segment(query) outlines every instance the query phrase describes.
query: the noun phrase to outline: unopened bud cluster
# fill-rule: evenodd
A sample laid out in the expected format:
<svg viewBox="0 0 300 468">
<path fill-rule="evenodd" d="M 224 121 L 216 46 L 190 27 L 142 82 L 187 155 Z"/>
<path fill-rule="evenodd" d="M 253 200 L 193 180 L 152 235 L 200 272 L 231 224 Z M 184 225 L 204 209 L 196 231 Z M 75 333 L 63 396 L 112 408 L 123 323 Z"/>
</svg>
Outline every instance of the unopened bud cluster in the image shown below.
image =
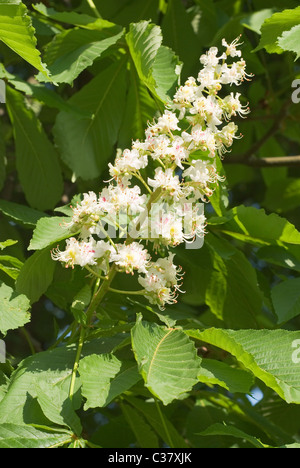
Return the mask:
<svg viewBox="0 0 300 468">
<path fill-rule="evenodd" d="M 208 201 L 218 183 L 223 180 L 217 172 L 217 160 L 228 152 L 235 138 L 239 138 L 237 125 L 230 120 L 234 117 L 246 115 L 250 110 L 240 102 L 240 94 L 232 92 L 224 97 L 219 97 L 224 85 L 239 85 L 248 78 L 237 40 L 230 44 L 223 40 L 224 52 L 220 53 L 214 46 L 199 58 L 202 66 L 197 78 L 191 77 L 177 89 L 172 102 L 167 105 L 164 113 L 146 128 L 144 141 L 133 141 L 131 147 L 118 154 L 113 164 L 109 164 L 110 180 L 99 194 L 92 192 L 84 194 L 83 200 L 74 207 L 72 220 L 69 226 L 78 234 L 67 240 L 65 250 L 54 249 L 51 257 L 72 268 L 76 265 L 87 267 L 98 275 L 107 275 L 112 265 L 119 271 L 137 275 L 138 282 L 143 288 L 142 293 L 153 304 L 163 307 L 175 302 L 180 287 L 181 269 L 174 264 L 174 254 L 169 250 L 184 242 L 190 242 L 205 235 L 206 219 L 198 204 Z M 130 235 L 125 238 L 121 234 L 114 240 L 108 235 L 103 239 L 103 222 L 116 225 L 117 215 L 126 213 L 126 220 L 135 232 L 139 233 L 138 239 Z M 152 210 L 154 204 L 159 204 L 159 210 Z M 150 235 L 148 228 L 150 223 L 152 227 Z M 157 257 L 158 250 L 161 256 Z"/>
</svg>

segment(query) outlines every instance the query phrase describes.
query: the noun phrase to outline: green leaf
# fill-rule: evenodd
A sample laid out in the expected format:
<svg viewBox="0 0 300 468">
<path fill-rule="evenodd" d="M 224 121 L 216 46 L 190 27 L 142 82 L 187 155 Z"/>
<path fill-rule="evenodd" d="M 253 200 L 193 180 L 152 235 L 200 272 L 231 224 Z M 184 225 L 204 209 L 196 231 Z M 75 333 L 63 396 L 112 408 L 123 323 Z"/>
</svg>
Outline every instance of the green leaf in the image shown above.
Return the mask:
<svg viewBox="0 0 300 468">
<path fill-rule="evenodd" d="M 55 21 L 65 23 L 65 24 L 79 26 L 84 29 L 101 30 L 105 28 L 112 28 L 116 29 L 119 27 L 114 24 L 108 21 L 85 14 L 79 13 L 75 11 L 58 11 L 52 8 L 47 8 L 44 4 L 40 3 L 41 4 L 34 4 L 32 5 L 35 10 L 42 15 Z"/>
<path fill-rule="evenodd" d="M 123 403 L 121 407 L 127 421 L 136 437 L 138 444 L 141 448 L 159 448 L 159 443 L 158 439 L 156 435 L 153 431 L 151 427 L 138 412 L 132 407 Z"/>
<path fill-rule="evenodd" d="M 63 445 L 63 444 L 71 441 L 72 435 L 70 432 L 53 431 L 50 427 L 48 431 L 44 430 L 40 430 L 29 425 L 20 425 L 9 423 L 3 423 L 0 427 L 0 448 L 51 448 L 52 446 Z"/>
<path fill-rule="evenodd" d="M 61 172 L 57 154 L 52 144 L 43 129 L 39 121 L 31 110 L 26 107 L 23 96 L 9 87 L 7 90 L 7 104 L 10 116 L 14 129 L 14 133 L 16 148 L 17 168 L 20 180 L 28 202 L 33 208 L 43 211 L 49 209 L 53 209 L 55 205 L 60 199 L 63 189 L 63 184 Z"/>
<path fill-rule="evenodd" d="M 264 47 L 268 53 L 276 53 L 280 54 L 284 51 L 278 42 L 278 38 L 286 31 L 290 31 L 292 27 L 297 26 L 300 22 L 300 7 L 293 9 L 287 9 L 281 12 L 275 13 L 270 18 L 266 19 L 262 26 L 261 31 L 261 39 L 258 47 L 253 51 L 256 52 Z"/>
<path fill-rule="evenodd" d="M 125 148 L 129 147 L 132 141 L 138 139 L 143 140 L 145 137 L 145 130 L 149 121 L 151 121 L 155 115 L 157 108 L 154 100 L 152 99 L 148 90 L 141 80 L 140 81 L 134 67 L 130 67 L 130 80 L 125 111 L 120 131 L 118 143 L 121 148 Z"/>
<path fill-rule="evenodd" d="M 207 428 L 207 429 L 198 434 L 204 436 L 211 436 L 222 435 L 234 437 L 243 439 L 252 444 L 256 448 L 271 448 L 264 444 L 258 439 L 244 432 L 232 425 L 223 424 L 219 423 L 215 423 Z"/>
<path fill-rule="evenodd" d="M 263 297 L 258 285 L 257 275 L 255 270 L 245 255 L 226 240 L 212 235 L 207 235 L 207 243 L 211 250 L 211 254 L 213 261 L 213 269 L 209 278 L 209 282 L 205 294 L 205 303 L 209 306 L 212 313 L 219 319 L 224 321 L 228 327 L 235 329 L 240 328 L 258 328 L 259 321 L 259 317 L 262 311 Z"/>
<path fill-rule="evenodd" d="M 28 15 L 28 11 L 24 4 L 20 1 L 12 3 L 2 2 L 0 6 L 0 38 L 4 43 L 25 60 L 38 70 L 47 76 L 49 76 L 46 67 L 41 60 L 40 53 L 36 47 L 37 41 L 35 37 L 35 31 L 32 26 L 31 19 Z"/>
<path fill-rule="evenodd" d="M 300 278 L 293 278 L 282 282 L 272 288 L 271 294 L 275 312 L 278 318 L 278 323 L 284 323 L 296 317 L 300 314 Z"/>
<path fill-rule="evenodd" d="M 133 397 L 126 396 L 125 399 L 135 408 L 142 414 L 152 427 L 159 436 L 167 443 L 169 447 L 174 448 L 187 448 L 188 446 L 186 440 L 180 434 L 164 412 L 162 408 L 157 409 L 159 406 L 151 401 L 145 401 L 141 399 Z"/>
<path fill-rule="evenodd" d="M 212 359 L 202 359 L 200 373 L 199 371 L 198 377 L 199 381 L 206 384 L 213 385 L 219 385 L 227 390 L 232 393 L 249 393 L 251 388 L 253 384 L 253 376 L 248 372 L 239 368 L 229 366 L 229 365 L 223 362 Z"/>
<path fill-rule="evenodd" d="M 90 286 L 89 285 L 85 285 L 75 296 L 71 307 L 71 311 L 78 322 L 82 324 L 86 324 L 86 317 L 85 312 L 84 314 L 86 308 L 89 304 L 91 300 L 92 295 L 92 291 Z"/>
<path fill-rule="evenodd" d="M 174 88 L 178 82 L 179 73 L 180 73 L 179 61 L 171 50 L 164 46 L 162 48 L 162 33 L 159 26 L 151 24 L 147 21 L 142 21 L 135 24 L 130 24 L 129 31 L 126 36 L 126 40 L 135 66 L 140 79 L 151 92 L 163 101 L 168 101 L 173 94 Z"/>
<path fill-rule="evenodd" d="M 102 53 L 117 42 L 123 36 L 123 31 L 114 34 L 114 29 L 111 33 L 111 28 L 101 31 L 93 31 L 74 28 L 65 31 L 60 34 L 56 35 L 52 42 L 46 47 L 45 59 L 51 74 L 51 81 L 58 83 L 65 83 L 72 84 L 82 71 L 93 64 L 94 61 L 100 57 Z M 41 81 L 50 81 L 40 73 L 37 78 Z"/>
<path fill-rule="evenodd" d="M 0 255 L 0 269 L 10 276 L 12 278 L 16 280 L 18 276 L 21 268 L 22 268 L 23 264 L 19 259 L 8 255 Z M 8 263 L 9 266 L 5 265 Z"/>
<path fill-rule="evenodd" d="M 265 198 L 262 204 L 270 211 L 276 212 L 279 214 L 291 211 L 299 207 L 300 199 L 300 182 L 298 178 L 294 177 L 287 177 L 280 179 L 274 180 L 268 187 L 266 191 Z M 280 193 L 280 197 L 277 197 L 278 193 Z"/>
<path fill-rule="evenodd" d="M 46 292 L 53 279 L 54 271 L 56 265 L 54 261 L 52 260 L 49 247 L 36 252 L 27 259 L 20 271 L 16 284 L 16 291 L 21 294 L 25 294 L 29 299 L 32 304 L 38 301 L 42 295 Z"/>
<path fill-rule="evenodd" d="M 196 65 L 199 60 L 200 55 L 198 47 L 191 47 L 197 40 L 196 34 L 195 34 L 188 16 L 186 8 L 181 0 L 170 0 L 161 25 L 164 41 L 164 43 L 172 49 L 179 57 L 181 61 L 184 61 L 183 70 L 185 76 L 190 76 L 194 69 L 194 65 Z"/>
<path fill-rule="evenodd" d="M 21 224 L 28 225 L 31 227 L 34 227 L 39 219 L 48 215 L 40 211 L 31 208 L 27 206 L 5 200 L 0 200 L 0 211 L 5 215 Z"/>
<path fill-rule="evenodd" d="M 266 245 L 281 245 L 300 244 L 300 233 L 295 227 L 295 226 L 285 219 L 274 213 L 266 214 L 265 210 L 252 207 L 248 207 L 241 205 L 234 208 L 229 212 L 230 221 L 217 227 L 218 229 L 227 234 L 242 241 L 261 246 Z"/>
<path fill-rule="evenodd" d="M 64 218 L 59 216 L 57 217 L 44 217 L 38 220 L 36 227 L 33 232 L 33 235 L 29 245 L 28 250 L 41 250 L 56 243 L 59 243 L 60 241 L 72 236 L 73 233 L 67 225 L 68 221 L 70 221 L 70 218 Z"/>
<path fill-rule="evenodd" d="M 193 338 L 206 342 L 225 350 L 233 355 L 242 364 L 267 386 L 274 390 L 283 399 L 288 403 L 300 403 L 300 362 L 296 355 L 294 343 L 300 339 L 300 331 L 274 330 L 263 329 L 259 330 L 226 330 L 214 328 L 210 328 L 202 332 L 195 330 L 186 330 L 186 333 Z"/>
<path fill-rule="evenodd" d="M 21 295 L 15 293 L 12 288 L 1 282 L 0 283 L 0 331 L 4 334 L 9 330 L 15 329 L 23 326 L 30 321 L 30 315 L 29 313 L 30 303 L 27 297 L 21 294 Z"/>
<path fill-rule="evenodd" d="M 197 381 L 197 376 L 199 372 L 201 359 L 197 355 L 194 345 L 185 335 L 181 330 L 173 328 L 169 329 L 157 325 L 153 323 L 142 322 L 142 318 L 139 314 L 136 325 L 132 328 L 132 344 L 134 353 L 138 364 L 139 370 L 145 382 L 146 387 L 166 405 L 186 392 L 190 391 Z"/>
<path fill-rule="evenodd" d="M 81 434 L 82 430 L 80 419 L 75 412 L 70 399 L 65 397 L 64 392 L 60 391 L 59 387 L 45 381 L 40 381 L 37 386 L 37 398 L 43 412 L 48 419 L 56 424 L 69 427 L 78 436 Z"/>
<path fill-rule="evenodd" d="M 4 397 L 0 403 L 0 423 L 9 422 L 19 424 L 23 424 L 29 421 L 35 424 L 45 424 L 49 423 L 48 419 L 45 417 L 37 400 L 38 392 L 38 388 L 42 385 L 43 392 L 52 392 L 53 386 L 58 386 L 61 394 L 60 401 L 65 401 L 69 396 L 69 392 L 71 377 L 76 355 L 76 345 L 66 347 L 63 346 L 35 354 L 24 359 L 16 369 L 11 376 L 9 388 Z M 124 335 L 120 334 L 107 338 L 103 337 L 99 339 L 95 339 L 85 343 L 83 350 L 83 357 L 91 354 L 100 353 L 111 353 L 115 347 L 124 339 Z M 82 403 L 82 398 L 80 394 L 80 389 L 81 383 L 78 375 L 75 384 L 75 389 L 72 401 L 75 410 L 79 409 Z M 49 389 L 45 390 L 45 382 L 49 385 Z"/>
<path fill-rule="evenodd" d="M 90 355 L 80 360 L 79 367 L 80 378 L 82 383 L 82 394 L 87 400 L 85 404 L 85 409 L 106 406 L 116 397 L 134 385 L 140 378 L 135 365 L 123 363 L 111 354 L 103 354 L 101 355 Z"/>
<path fill-rule="evenodd" d="M 59 148 L 63 160 L 76 176 L 87 180 L 97 178 L 106 167 L 108 159 L 113 155 L 114 148 L 122 121 L 126 98 L 126 70 L 124 61 L 119 61 L 109 67 L 98 75 L 72 98 L 69 102 L 80 109 L 87 111 L 94 115 L 93 119 L 74 119 L 69 113 L 61 112 L 57 118 L 54 129 L 55 140 Z"/>
<path fill-rule="evenodd" d="M 1 242 L 0 243 L 0 249 L 3 250 L 6 248 L 16 244 L 18 241 L 10 239 L 5 240 L 7 241 Z"/>
<path fill-rule="evenodd" d="M 296 60 L 300 57 L 299 36 L 300 26 L 299 24 L 295 26 L 291 29 L 291 30 L 283 32 L 282 36 L 278 38 L 278 44 L 283 50 L 288 51 L 294 52 L 296 55 L 295 61 Z M 300 14 L 299 16 L 299 21 L 300 19 Z"/>
</svg>

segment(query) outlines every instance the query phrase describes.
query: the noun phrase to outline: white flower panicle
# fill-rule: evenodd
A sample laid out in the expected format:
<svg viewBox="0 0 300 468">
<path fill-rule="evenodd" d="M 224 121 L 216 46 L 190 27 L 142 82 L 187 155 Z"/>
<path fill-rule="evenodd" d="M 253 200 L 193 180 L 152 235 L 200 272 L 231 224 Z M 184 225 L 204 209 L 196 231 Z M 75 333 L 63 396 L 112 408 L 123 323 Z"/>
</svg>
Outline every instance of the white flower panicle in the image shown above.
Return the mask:
<svg viewBox="0 0 300 468">
<path fill-rule="evenodd" d="M 217 186 L 224 178 L 218 172 L 220 161 L 230 150 L 234 140 L 240 137 L 237 125 L 231 120 L 237 116 L 243 118 L 250 112 L 248 105 L 241 102 L 241 94 L 233 91 L 221 97 L 221 92 L 226 85 L 238 86 L 251 77 L 246 72 L 246 64 L 239 49 L 239 37 L 229 45 L 224 38 L 222 44 L 225 50 L 221 53 L 216 47 L 212 47 L 200 57 L 201 69 L 196 77 L 189 77 L 184 84 L 179 86 L 172 100 L 161 115 L 146 128 L 144 141 L 134 140 L 130 149 L 119 151 L 113 164 L 109 163 L 108 168 L 111 178 L 97 196 L 94 192 L 84 193 L 82 201 L 73 208 L 73 217 L 68 225 L 74 232 L 74 236 L 67 240 L 65 250 L 56 249 L 52 250 L 52 258 L 61 262 L 67 267 L 73 268 L 77 265 L 86 268 L 100 278 L 108 273 L 112 265 L 118 271 L 137 276 L 138 282 L 143 288 L 140 292 L 152 303 L 161 308 L 174 303 L 180 290 L 181 271 L 174 263 L 174 256 L 168 250 L 185 242 L 192 242 L 205 235 L 206 217 L 199 208 L 200 202 L 207 202 Z M 159 251 L 166 252 L 161 258 L 151 259 Z M 139 236 L 128 233 L 129 224 Z M 110 230 L 119 234 L 113 236 Z"/>
</svg>

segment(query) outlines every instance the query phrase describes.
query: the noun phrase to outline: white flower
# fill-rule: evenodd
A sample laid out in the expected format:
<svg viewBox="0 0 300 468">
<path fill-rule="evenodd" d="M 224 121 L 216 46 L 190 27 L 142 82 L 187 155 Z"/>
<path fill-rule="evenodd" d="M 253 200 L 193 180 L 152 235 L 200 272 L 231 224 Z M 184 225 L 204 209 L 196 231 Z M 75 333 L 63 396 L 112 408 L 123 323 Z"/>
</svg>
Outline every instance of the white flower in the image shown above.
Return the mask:
<svg viewBox="0 0 300 468">
<path fill-rule="evenodd" d="M 150 259 L 149 252 L 139 242 L 133 242 L 129 244 L 116 244 L 117 251 L 112 251 L 111 256 L 111 261 L 117 265 L 127 273 L 133 273 L 134 269 L 140 272 L 146 272 L 146 268 Z"/>
<path fill-rule="evenodd" d="M 227 56 L 235 57 L 236 56 L 241 57 L 241 51 L 240 51 L 236 49 L 242 43 L 238 43 L 238 41 L 240 38 L 240 36 L 234 40 L 231 44 L 228 44 L 224 38 L 222 40 L 222 45 L 227 48 L 226 53 Z"/>
<path fill-rule="evenodd" d="M 137 185 L 133 187 L 122 186 L 118 184 L 119 185 L 110 185 L 102 190 L 101 194 L 99 198 L 99 202 L 104 210 L 108 213 L 113 214 L 122 211 L 126 212 L 129 211 L 133 213 L 141 212 L 145 209 L 145 205 L 147 201 L 147 196 L 141 193 L 141 189 Z"/>
<path fill-rule="evenodd" d="M 145 297 L 148 298 L 149 302 L 158 305 L 162 310 L 166 304 L 172 304 L 177 302 L 178 278 L 182 276 L 177 266 L 173 264 L 173 259 L 174 255 L 170 254 L 168 258 L 161 258 L 151 264 L 146 273 L 145 276 L 139 276 L 138 281 L 145 290 Z"/>
<path fill-rule="evenodd" d="M 161 132 L 166 132 L 166 133 L 171 131 L 180 130 L 178 126 L 179 119 L 177 118 L 176 114 L 170 111 L 166 110 L 163 115 L 158 118 L 157 124 Z"/>
<path fill-rule="evenodd" d="M 92 238 L 89 242 L 82 241 L 80 242 L 75 238 L 73 237 L 66 240 L 66 247 L 65 251 L 61 251 L 57 248 L 52 250 L 51 255 L 53 260 L 57 260 L 61 262 L 66 264 L 67 269 L 70 265 L 73 269 L 75 265 L 79 265 L 83 267 L 86 265 L 96 265 L 95 256 L 95 242 Z"/>
<path fill-rule="evenodd" d="M 173 170 L 169 168 L 164 171 L 161 167 L 157 167 L 155 171 L 155 175 L 153 179 L 148 178 L 148 184 L 155 189 L 161 188 L 162 190 L 175 199 L 179 199 L 182 194 L 181 189 L 181 184 L 178 176 L 174 174 Z"/>
<path fill-rule="evenodd" d="M 144 168 L 148 165 L 148 159 L 145 154 L 141 155 L 137 149 L 128 150 L 130 149 L 125 149 L 121 156 L 118 156 L 115 160 L 115 164 L 113 165 L 109 162 L 109 172 L 112 177 L 117 177 L 123 174 L 129 174 Z"/>
<path fill-rule="evenodd" d="M 235 96 L 233 92 L 231 94 L 225 97 L 222 102 L 222 107 L 226 120 L 231 120 L 229 119 L 233 116 L 240 115 L 238 116 L 242 117 L 250 112 L 250 110 L 248 106 L 244 106 L 240 103 L 239 96 L 240 98 L 240 93 L 236 93 Z"/>
<path fill-rule="evenodd" d="M 215 47 L 211 47 L 206 53 L 206 54 L 201 55 L 200 60 L 201 63 L 206 67 L 216 67 L 218 64 L 221 57 L 217 57 L 218 52 L 219 52 L 217 48 Z"/>
<path fill-rule="evenodd" d="M 184 171 L 183 176 L 188 177 L 193 181 L 201 184 L 205 186 L 211 183 L 216 182 L 218 176 L 217 176 L 215 167 L 208 161 L 202 160 L 193 160 L 190 167 Z"/>
</svg>

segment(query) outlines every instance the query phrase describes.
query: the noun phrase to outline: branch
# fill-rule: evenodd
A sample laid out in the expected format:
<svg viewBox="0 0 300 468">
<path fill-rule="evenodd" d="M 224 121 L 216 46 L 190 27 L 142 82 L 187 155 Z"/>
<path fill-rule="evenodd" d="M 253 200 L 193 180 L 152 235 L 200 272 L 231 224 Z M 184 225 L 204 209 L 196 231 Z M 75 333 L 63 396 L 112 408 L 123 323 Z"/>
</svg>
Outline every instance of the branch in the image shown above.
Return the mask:
<svg viewBox="0 0 300 468">
<path fill-rule="evenodd" d="M 254 167 L 284 167 L 282 166 L 289 167 L 300 167 L 300 155 L 290 156 L 271 157 L 259 158 L 253 155 L 247 158 L 249 159 L 244 159 L 243 155 L 237 155 L 232 158 L 224 159 L 223 164 L 240 164 L 249 166 Z"/>
<path fill-rule="evenodd" d="M 255 155 L 265 143 L 279 131 L 282 123 L 288 115 L 288 111 L 291 104 L 291 100 L 289 98 L 282 106 L 277 116 L 274 121 L 273 125 L 267 133 L 260 139 L 247 151 L 243 154 L 239 155 L 235 155 L 234 157 L 224 160 L 224 164 L 241 164 L 254 167 L 280 167 L 284 166 L 293 167 L 300 166 L 300 155 L 292 156 L 268 157 L 260 158 Z"/>
</svg>

